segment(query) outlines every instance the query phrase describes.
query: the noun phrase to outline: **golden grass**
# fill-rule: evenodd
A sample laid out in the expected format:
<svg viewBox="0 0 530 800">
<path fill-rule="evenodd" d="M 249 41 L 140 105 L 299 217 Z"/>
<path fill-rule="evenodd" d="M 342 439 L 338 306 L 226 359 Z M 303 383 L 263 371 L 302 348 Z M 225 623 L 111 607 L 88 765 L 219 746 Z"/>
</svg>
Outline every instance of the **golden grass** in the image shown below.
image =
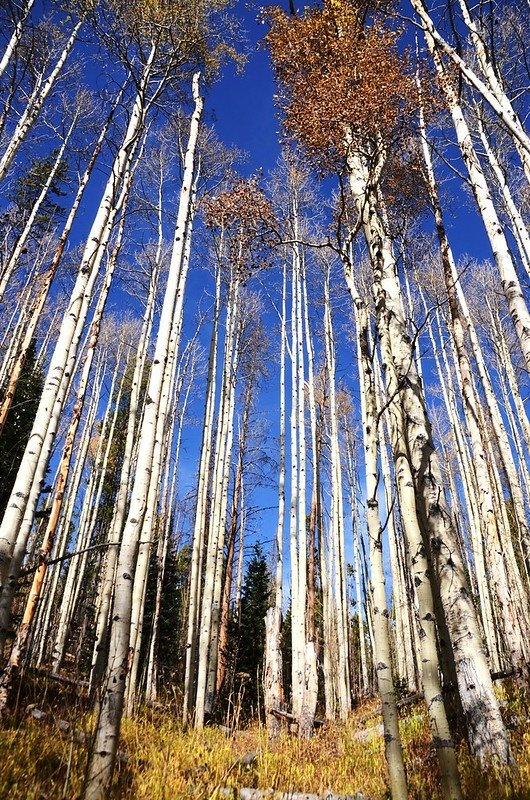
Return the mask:
<svg viewBox="0 0 530 800">
<path fill-rule="evenodd" d="M 227 737 L 219 728 L 211 727 L 200 732 L 184 731 L 173 714 L 144 710 L 136 718 L 123 720 L 121 747 L 128 757 L 118 768 L 111 796 L 123 800 L 176 800 L 180 798 L 214 800 L 219 786 L 266 788 L 289 791 L 322 793 L 328 791 L 344 795 L 361 791 L 374 800 L 389 798 L 382 737 L 375 735 L 364 741 L 355 740 L 354 732 L 378 724 L 377 702 L 363 705 L 345 725 L 327 725 L 306 743 L 286 734 L 274 743 L 269 743 L 264 728 L 256 725 Z M 15 800 L 55 800 L 78 797 L 81 790 L 86 748 L 59 731 L 56 722 L 59 712 L 55 705 L 41 722 L 26 716 L 6 723 L 0 734 L 0 797 Z M 519 726 L 511 733 L 517 768 L 508 779 L 492 770 L 483 770 L 461 745 L 458 755 L 464 793 L 467 800 L 530 800 L 530 730 L 527 722 L 528 708 L 518 695 L 508 698 L 506 711 L 512 720 L 519 719 Z M 435 759 L 424 711 L 418 705 L 402 717 L 401 726 L 411 800 L 441 800 Z M 89 727 L 89 717 L 78 717 L 75 724 L 79 731 Z M 251 765 L 240 764 L 239 759 L 249 753 L 257 754 Z"/>
</svg>

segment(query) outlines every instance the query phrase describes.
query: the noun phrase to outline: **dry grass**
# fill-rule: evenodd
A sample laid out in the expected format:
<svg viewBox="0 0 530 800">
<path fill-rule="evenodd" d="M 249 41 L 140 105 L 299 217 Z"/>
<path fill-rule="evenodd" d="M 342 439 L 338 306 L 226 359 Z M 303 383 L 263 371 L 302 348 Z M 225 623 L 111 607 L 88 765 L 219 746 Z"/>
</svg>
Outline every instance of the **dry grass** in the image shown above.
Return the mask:
<svg viewBox="0 0 530 800">
<path fill-rule="evenodd" d="M 355 731 L 378 724 L 377 703 L 366 703 L 345 725 L 329 725 L 320 730 L 310 742 L 301 742 L 285 733 L 277 742 L 268 743 L 265 729 L 257 725 L 227 737 L 219 728 L 211 727 L 201 732 L 183 731 L 174 714 L 148 711 L 123 722 L 121 746 L 128 758 L 119 765 L 111 797 L 121 799 L 177 800 L 181 798 L 213 800 L 218 786 L 268 788 L 289 791 L 350 794 L 360 791 L 376 800 L 388 797 L 382 737 L 375 735 L 362 742 L 354 738 Z M 55 701 L 46 706 L 47 717 L 40 721 L 24 716 L 8 720 L 0 734 L 0 797 L 12 800 L 53 800 L 79 797 L 87 749 L 59 730 L 56 719 L 67 716 Z M 512 732 L 513 749 L 518 768 L 509 778 L 480 768 L 463 747 L 458 752 L 465 797 L 469 800 L 530 800 L 530 735 L 527 705 L 516 692 L 506 699 L 506 714 L 516 726 Z M 436 761 L 422 707 L 407 710 L 401 722 L 411 800 L 442 800 L 438 785 Z M 90 718 L 78 714 L 75 723 L 78 730 L 88 729 Z M 255 758 L 250 766 L 239 763 L 239 758 L 255 752 Z"/>
</svg>

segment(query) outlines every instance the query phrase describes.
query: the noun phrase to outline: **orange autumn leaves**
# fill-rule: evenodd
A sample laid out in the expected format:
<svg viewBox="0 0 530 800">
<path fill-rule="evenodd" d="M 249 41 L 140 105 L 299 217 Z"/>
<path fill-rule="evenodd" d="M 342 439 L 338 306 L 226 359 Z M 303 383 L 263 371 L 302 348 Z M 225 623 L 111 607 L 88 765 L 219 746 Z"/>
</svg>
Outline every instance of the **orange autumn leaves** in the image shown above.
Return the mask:
<svg viewBox="0 0 530 800">
<path fill-rule="evenodd" d="M 347 137 L 351 146 L 370 156 L 376 142 L 388 142 L 394 138 L 407 112 L 415 107 L 415 87 L 406 59 L 396 49 L 396 34 L 377 19 L 368 26 L 364 23 L 365 9 L 344 0 L 325 0 L 323 8 L 307 10 L 302 17 L 290 17 L 277 7 L 267 13 L 271 28 L 266 38 L 269 46 L 276 75 L 282 91 L 279 101 L 283 112 L 285 131 L 298 140 L 313 163 L 323 172 L 342 166 L 347 150 Z"/>
<path fill-rule="evenodd" d="M 210 198 L 203 201 L 202 205 L 208 227 L 221 231 L 228 263 L 239 271 L 241 277 L 246 280 L 256 269 L 266 267 L 271 256 L 270 246 L 277 243 L 276 218 L 271 204 L 259 186 L 256 179 L 234 179 L 229 188 Z"/>
</svg>

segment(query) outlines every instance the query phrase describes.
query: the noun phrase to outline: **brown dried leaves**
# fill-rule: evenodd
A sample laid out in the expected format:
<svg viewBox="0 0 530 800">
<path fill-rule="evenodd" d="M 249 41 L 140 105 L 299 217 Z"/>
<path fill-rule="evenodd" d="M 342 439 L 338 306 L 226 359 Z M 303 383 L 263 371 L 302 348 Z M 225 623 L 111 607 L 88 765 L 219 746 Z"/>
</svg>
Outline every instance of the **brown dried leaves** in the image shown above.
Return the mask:
<svg viewBox="0 0 530 800">
<path fill-rule="evenodd" d="M 395 33 L 387 29 L 378 21 L 365 28 L 353 3 L 343 0 L 327 0 L 321 10 L 309 10 L 300 18 L 289 17 L 278 8 L 273 8 L 268 16 L 271 27 L 266 38 L 282 93 L 279 101 L 284 113 L 284 124 L 288 134 L 298 139 L 313 162 L 324 172 L 342 164 L 346 151 L 346 135 L 350 133 L 357 148 L 370 150 L 371 142 L 381 136 L 385 139 L 391 139 L 403 116 L 414 103 L 415 93 L 414 82 L 409 72 L 406 58 L 397 52 Z"/>
</svg>

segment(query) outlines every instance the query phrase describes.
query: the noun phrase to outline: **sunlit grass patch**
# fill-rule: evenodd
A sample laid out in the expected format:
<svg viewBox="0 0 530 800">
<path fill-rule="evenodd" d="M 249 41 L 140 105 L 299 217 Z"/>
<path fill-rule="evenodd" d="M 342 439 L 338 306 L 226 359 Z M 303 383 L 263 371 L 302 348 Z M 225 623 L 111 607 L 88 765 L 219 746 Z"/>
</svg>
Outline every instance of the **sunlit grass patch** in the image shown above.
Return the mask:
<svg viewBox="0 0 530 800">
<path fill-rule="evenodd" d="M 285 733 L 277 741 L 269 742 L 265 728 L 256 724 L 229 734 L 214 725 L 199 731 L 183 728 L 173 710 L 142 710 L 135 717 L 123 720 L 118 768 L 110 796 L 113 800 L 216 800 L 219 787 L 272 789 L 283 792 L 332 793 L 351 796 L 359 791 L 373 800 L 385 800 L 389 797 L 383 739 L 377 728 L 381 721 L 377 701 L 362 705 L 345 724 L 326 724 L 307 742 Z M 77 711 L 72 713 L 70 731 L 59 731 L 55 704 L 40 721 L 23 714 L 6 723 L 0 733 L 0 796 L 16 800 L 54 800 L 78 798 L 82 788 L 87 745 L 72 738 L 72 727 L 87 736 L 92 718 Z M 512 731 L 513 750 L 518 769 L 509 777 L 493 768 L 485 770 L 470 756 L 462 743 L 457 749 L 465 800 L 530 800 L 530 737 L 527 708 L 519 696 L 508 697 L 503 710 L 520 725 Z M 424 707 L 422 703 L 403 711 L 400 723 L 411 800 L 441 800 L 437 762 Z M 368 738 L 356 738 L 357 733 L 371 729 Z"/>
</svg>

